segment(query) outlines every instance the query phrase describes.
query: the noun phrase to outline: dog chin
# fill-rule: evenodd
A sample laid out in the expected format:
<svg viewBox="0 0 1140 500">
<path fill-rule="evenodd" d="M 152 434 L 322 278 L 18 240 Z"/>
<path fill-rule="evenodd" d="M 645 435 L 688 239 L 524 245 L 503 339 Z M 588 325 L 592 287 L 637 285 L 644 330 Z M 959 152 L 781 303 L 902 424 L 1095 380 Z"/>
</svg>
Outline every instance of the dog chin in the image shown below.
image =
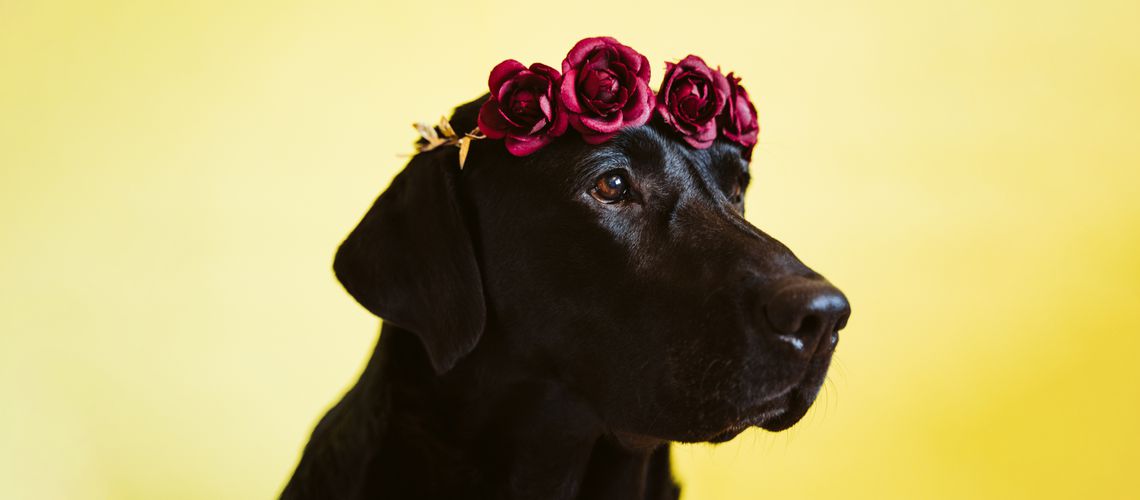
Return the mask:
<svg viewBox="0 0 1140 500">
<path fill-rule="evenodd" d="M 724 430 L 706 439 L 707 442 L 714 443 L 722 443 L 731 440 L 748 428 L 757 427 L 768 429 L 769 422 L 775 421 L 781 419 L 786 415 L 788 411 L 787 407 L 780 406 L 746 418 L 734 423 Z M 798 421 L 801 416 L 794 419 Z"/>
<path fill-rule="evenodd" d="M 778 414 L 757 424 L 757 426 L 771 432 L 777 432 L 785 430 L 791 427 L 800 421 L 807 412 L 814 400 L 814 393 L 809 400 L 802 399 L 793 393 L 791 400 L 784 410 Z"/>
<path fill-rule="evenodd" d="M 758 427 L 771 432 L 778 432 L 788 429 L 800 421 L 811 407 L 822 385 L 814 380 L 805 381 L 781 397 L 754 410 L 747 412 L 747 416 L 732 423 L 728 427 L 705 439 L 709 443 L 721 443 L 731 440 L 748 428 Z"/>
</svg>

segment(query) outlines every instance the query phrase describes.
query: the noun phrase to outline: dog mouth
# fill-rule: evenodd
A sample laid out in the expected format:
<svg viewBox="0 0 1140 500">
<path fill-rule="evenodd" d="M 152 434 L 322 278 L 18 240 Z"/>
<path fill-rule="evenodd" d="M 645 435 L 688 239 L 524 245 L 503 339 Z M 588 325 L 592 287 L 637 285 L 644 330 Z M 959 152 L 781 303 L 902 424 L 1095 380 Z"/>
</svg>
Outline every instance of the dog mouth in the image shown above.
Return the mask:
<svg viewBox="0 0 1140 500">
<path fill-rule="evenodd" d="M 731 440 L 748 428 L 758 427 L 771 432 L 778 432 L 790 428 L 804 417 L 814 402 L 822 386 L 830 359 L 829 355 L 802 379 L 785 391 L 765 402 L 741 412 L 739 417 L 722 430 L 706 440 L 712 443 L 721 443 Z"/>
<path fill-rule="evenodd" d="M 772 422 L 782 422 L 788 414 L 789 410 L 788 406 L 777 406 L 749 416 L 732 423 L 729 427 L 707 439 L 711 443 L 722 443 L 730 440 L 749 428 L 754 427 L 760 427 L 770 431 L 769 427 Z M 794 421 L 783 428 L 791 427 Z M 798 421 L 800 417 L 797 417 L 793 420 Z"/>
<path fill-rule="evenodd" d="M 722 430 L 706 440 L 711 443 L 722 443 L 730 440 L 749 428 L 758 427 L 771 432 L 777 432 L 785 430 L 797 423 L 804 417 L 814 401 L 819 386 L 812 388 L 796 387 L 787 394 L 770 403 L 746 412 L 744 417 L 738 419 Z"/>
</svg>

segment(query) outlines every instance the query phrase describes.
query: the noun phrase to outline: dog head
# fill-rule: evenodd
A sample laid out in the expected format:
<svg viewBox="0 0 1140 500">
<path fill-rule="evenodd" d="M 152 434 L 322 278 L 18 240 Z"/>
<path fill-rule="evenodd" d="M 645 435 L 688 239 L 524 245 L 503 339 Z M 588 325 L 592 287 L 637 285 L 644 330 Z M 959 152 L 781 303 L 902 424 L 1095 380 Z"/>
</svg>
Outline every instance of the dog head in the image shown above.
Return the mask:
<svg viewBox="0 0 1140 500">
<path fill-rule="evenodd" d="M 797 423 L 815 399 L 850 311 L 845 295 L 798 260 L 789 249 L 744 220 L 743 194 L 749 183 L 749 166 L 740 147 L 721 140 L 703 151 L 689 147 L 657 122 L 627 129 L 603 145 L 590 145 L 569 134 L 534 155 L 519 158 L 509 155 L 500 141 L 476 141 L 461 171 L 454 147 L 417 154 L 392 183 L 338 250 L 333 269 L 344 286 L 364 307 L 391 323 L 418 334 L 437 373 L 445 373 L 475 349 L 485 331 L 493 333 L 513 363 L 559 379 L 584 397 L 607 425 L 618 432 L 678 441 L 725 441 L 752 425 L 778 431 Z M 458 108 L 451 121 L 458 130 L 473 129 L 480 100 Z"/>
</svg>

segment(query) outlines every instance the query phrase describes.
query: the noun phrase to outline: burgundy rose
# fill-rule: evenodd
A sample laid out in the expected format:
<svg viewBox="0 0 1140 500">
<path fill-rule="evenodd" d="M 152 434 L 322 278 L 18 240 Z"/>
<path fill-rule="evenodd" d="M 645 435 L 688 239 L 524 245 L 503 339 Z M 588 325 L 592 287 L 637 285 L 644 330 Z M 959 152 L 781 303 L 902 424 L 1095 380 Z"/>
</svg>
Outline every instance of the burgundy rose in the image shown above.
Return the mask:
<svg viewBox="0 0 1140 500">
<path fill-rule="evenodd" d="M 586 143 L 597 144 L 606 141 L 622 128 L 641 125 L 647 122 L 653 108 L 653 95 L 649 87 L 650 67 L 645 56 L 609 37 L 596 37 L 580 40 L 570 51 L 562 64 L 563 78 L 560 95 L 563 106 L 569 113 L 570 124 L 581 133 Z"/>
<path fill-rule="evenodd" d="M 505 138 L 505 145 L 509 152 L 516 156 L 528 155 L 540 149 L 567 130 L 567 118 L 565 113 L 558 109 L 556 91 L 560 75 L 555 69 L 540 63 L 533 64 L 528 68 L 513 59 L 502 62 L 491 71 L 489 78 L 490 98 L 482 105 L 478 118 L 478 127 L 483 134 L 492 139 Z"/>
<path fill-rule="evenodd" d="M 730 90 L 726 106 L 719 118 L 720 135 L 727 139 L 741 145 L 748 152 L 757 144 L 758 140 L 759 127 L 756 110 L 746 90 L 739 83 L 741 79 L 730 72 L 727 78 Z M 747 152 L 745 156 L 751 156 Z"/>
<path fill-rule="evenodd" d="M 730 91 L 728 81 L 719 71 L 709 68 L 701 58 L 690 55 L 677 64 L 667 63 L 665 77 L 657 96 L 657 110 L 665 122 L 679 132 L 684 140 L 694 147 L 700 149 L 708 148 L 717 137 L 717 118 L 726 105 Z"/>
</svg>

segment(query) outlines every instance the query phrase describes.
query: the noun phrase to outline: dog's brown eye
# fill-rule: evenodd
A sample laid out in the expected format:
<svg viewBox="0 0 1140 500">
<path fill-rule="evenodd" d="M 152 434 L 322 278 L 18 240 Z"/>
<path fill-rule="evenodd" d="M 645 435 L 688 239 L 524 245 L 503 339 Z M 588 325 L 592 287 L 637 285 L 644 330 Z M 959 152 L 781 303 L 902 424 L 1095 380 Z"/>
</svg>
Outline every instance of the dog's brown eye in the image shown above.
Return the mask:
<svg viewBox="0 0 1140 500">
<path fill-rule="evenodd" d="M 600 176 L 591 192 L 594 198 L 603 203 L 616 203 L 626 198 L 629 193 L 629 184 L 624 174 L 620 172 L 611 172 Z"/>
</svg>

